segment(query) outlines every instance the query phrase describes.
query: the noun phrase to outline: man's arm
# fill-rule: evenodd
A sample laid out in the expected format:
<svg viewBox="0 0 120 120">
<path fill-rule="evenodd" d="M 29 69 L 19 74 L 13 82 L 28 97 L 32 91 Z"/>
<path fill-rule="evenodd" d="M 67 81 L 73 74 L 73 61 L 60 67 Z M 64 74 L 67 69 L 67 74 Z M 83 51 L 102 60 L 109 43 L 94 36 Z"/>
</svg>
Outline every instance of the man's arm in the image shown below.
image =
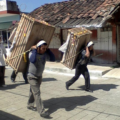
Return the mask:
<svg viewBox="0 0 120 120">
<path fill-rule="evenodd" d="M 30 50 L 37 49 L 36 45 L 35 45 L 30 48 L 32 49 Z"/>
<path fill-rule="evenodd" d="M 29 53 L 30 55 L 29 54 L 29 59 L 31 63 L 35 63 L 36 61 L 37 50 L 35 49 L 33 50 Z"/>
<path fill-rule="evenodd" d="M 85 56 L 88 57 L 90 56 L 90 53 L 88 47 L 86 47 L 86 51 Z"/>
</svg>

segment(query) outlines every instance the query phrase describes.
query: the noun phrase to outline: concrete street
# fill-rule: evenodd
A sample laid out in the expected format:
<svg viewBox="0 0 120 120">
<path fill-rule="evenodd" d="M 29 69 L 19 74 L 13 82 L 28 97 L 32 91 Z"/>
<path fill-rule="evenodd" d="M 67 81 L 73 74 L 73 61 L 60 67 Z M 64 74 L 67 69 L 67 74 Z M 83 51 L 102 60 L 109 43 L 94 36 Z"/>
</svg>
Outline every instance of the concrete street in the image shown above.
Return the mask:
<svg viewBox="0 0 120 120">
<path fill-rule="evenodd" d="M 51 117 L 47 119 L 56 120 L 120 120 L 120 79 L 108 78 L 104 78 L 100 77 L 97 79 L 91 79 L 91 88 L 94 92 L 88 92 L 84 91 L 84 79 L 80 78 L 77 82 L 70 87 L 70 90 L 66 90 L 65 86 L 65 82 L 71 78 L 71 76 L 66 76 L 63 74 L 58 74 L 44 73 L 43 78 L 43 82 L 41 86 L 41 95 L 44 102 L 45 107 L 49 112 Z M 8 68 L 6 71 L 5 79 L 7 87 L 3 88 L 0 88 L 0 120 L 48 120 L 40 117 L 38 113 L 27 109 L 27 107 L 26 109 L 29 92 L 29 84 L 24 84 L 24 80 L 23 79 L 22 74 L 18 74 L 15 84 L 10 81 L 10 77 L 12 70 Z"/>
</svg>

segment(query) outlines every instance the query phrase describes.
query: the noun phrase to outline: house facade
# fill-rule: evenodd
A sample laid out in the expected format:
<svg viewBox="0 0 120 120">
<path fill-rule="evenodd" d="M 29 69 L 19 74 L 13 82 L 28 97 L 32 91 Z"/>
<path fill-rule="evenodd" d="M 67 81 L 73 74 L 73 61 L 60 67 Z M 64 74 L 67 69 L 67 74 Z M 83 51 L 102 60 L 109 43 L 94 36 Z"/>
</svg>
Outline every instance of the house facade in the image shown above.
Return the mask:
<svg viewBox="0 0 120 120">
<path fill-rule="evenodd" d="M 15 22 L 20 20 L 20 13 L 17 3 L 15 1 L 1 0 L 0 3 L 0 36 L 3 42 L 3 43 L 7 43 L 8 37 L 9 39 L 10 32 L 8 30 L 11 25 L 15 23 Z"/>
<path fill-rule="evenodd" d="M 114 62 L 120 63 L 120 15 L 119 17 L 120 11 L 120 0 L 72 0 L 68 0 L 70 1 L 65 1 L 57 3 L 49 4 L 44 5 L 36 9 L 32 12 L 29 14 L 34 18 L 43 20 L 57 27 L 51 43 L 50 46 L 51 50 L 55 53 L 57 59 L 61 59 L 61 54 L 58 50 L 59 47 L 66 41 L 68 28 L 69 29 L 77 27 L 84 27 L 92 31 L 91 41 L 92 39 L 95 43 L 94 47 L 97 55 L 101 54 L 102 55 L 93 58 L 93 61 L 97 63 L 116 63 Z"/>
</svg>

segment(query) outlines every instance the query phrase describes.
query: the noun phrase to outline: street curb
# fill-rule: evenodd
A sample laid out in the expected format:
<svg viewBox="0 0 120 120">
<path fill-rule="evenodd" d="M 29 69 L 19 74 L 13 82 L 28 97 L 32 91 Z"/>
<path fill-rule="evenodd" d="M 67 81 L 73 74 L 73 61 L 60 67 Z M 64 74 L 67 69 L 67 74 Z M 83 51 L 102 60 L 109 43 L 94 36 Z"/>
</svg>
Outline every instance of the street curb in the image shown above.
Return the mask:
<svg viewBox="0 0 120 120">
<path fill-rule="evenodd" d="M 49 67 L 46 66 L 45 69 L 46 70 L 50 72 L 55 72 L 56 74 L 56 72 L 65 74 L 69 74 L 74 75 L 75 73 L 75 69 L 73 70 L 71 70 L 67 68 L 63 68 L 51 67 L 53 68 Z M 107 73 L 109 71 L 111 70 L 107 70 L 103 72 L 104 71 L 94 70 L 89 70 L 90 76 L 93 77 L 101 77 Z"/>
<path fill-rule="evenodd" d="M 70 69 L 66 67 L 67 68 L 61 68 L 52 66 L 52 67 L 45 66 L 45 71 L 53 72 L 54 73 L 58 73 L 70 75 L 74 76 L 75 74 L 75 69 L 71 70 Z M 102 71 L 98 70 L 92 70 L 88 69 L 91 77 L 103 77 L 106 73 L 110 71 L 112 69 Z M 10 66 L 6 66 L 6 69 L 11 70 L 13 70 Z"/>
</svg>

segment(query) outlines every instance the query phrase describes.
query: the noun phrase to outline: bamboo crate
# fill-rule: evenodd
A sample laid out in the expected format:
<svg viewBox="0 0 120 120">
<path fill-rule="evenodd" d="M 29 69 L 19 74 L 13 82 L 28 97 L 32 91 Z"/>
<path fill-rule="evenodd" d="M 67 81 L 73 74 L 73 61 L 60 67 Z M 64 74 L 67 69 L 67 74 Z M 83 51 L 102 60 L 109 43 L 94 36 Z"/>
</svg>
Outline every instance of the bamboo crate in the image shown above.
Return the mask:
<svg viewBox="0 0 120 120">
<path fill-rule="evenodd" d="M 82 28 L 75 28 L 68 30 L 68 34 L 70 34 L 70 37 L 66 52 L 64 57 L 64 61 L 62 61 L 62 64 L 71 69 L 74 69 L 75 67 L 77 58 L 79 54 L 78 54 L 84 47 L 85 49 L 85 47 L 90 40 L 90 39 L 92 32 L 86 29 L 81 27 Z"/>
<path fill-rule="evenodd" d="M 17 57 L 14 57 L 30 49 L 31 47 L 32 46 L 36 44 L 41 40 L 44 39 L 47 43 L 49 47 L 49 45 L 51 40 L 54 33 L 55 28 L 47 23 L 43 21 L 39 21 L 35 19 L 24 14 L 22 14 L 22 16 L 18 26 L 15 34 L 14 39 L 16 41 L 15 46 L 11 53 L 10 57 L 8 59 L 8 65 L 12 67 L 16 72 L 23 72 L 25 70 L 26 64 L 24 61 L 23 56 L 24 55 L 21 55 Z"/>
</svg>

